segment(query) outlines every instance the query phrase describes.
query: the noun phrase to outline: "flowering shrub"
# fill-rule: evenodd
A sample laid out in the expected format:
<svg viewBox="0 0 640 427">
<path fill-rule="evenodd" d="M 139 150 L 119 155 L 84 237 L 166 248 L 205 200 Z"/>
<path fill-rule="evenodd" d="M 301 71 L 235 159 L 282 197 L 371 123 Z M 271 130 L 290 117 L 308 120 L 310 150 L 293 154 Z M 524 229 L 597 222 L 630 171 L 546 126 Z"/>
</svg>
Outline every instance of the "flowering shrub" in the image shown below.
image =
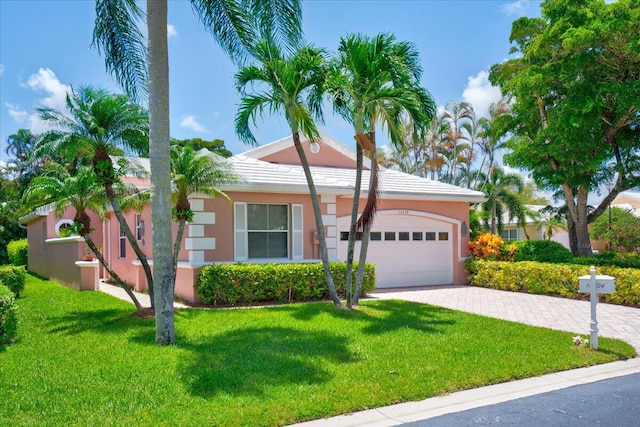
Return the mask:
<svg viewBox="0 0 640 427">
<path fill-rule="evenodd" d="M 469 243 L 469 254 L 474 258 L 497 260 L 502 259 L 504 242 L 500 236 L 489 233 L 485 233 L 477 237 L 477 239 Z"/>
</svg>

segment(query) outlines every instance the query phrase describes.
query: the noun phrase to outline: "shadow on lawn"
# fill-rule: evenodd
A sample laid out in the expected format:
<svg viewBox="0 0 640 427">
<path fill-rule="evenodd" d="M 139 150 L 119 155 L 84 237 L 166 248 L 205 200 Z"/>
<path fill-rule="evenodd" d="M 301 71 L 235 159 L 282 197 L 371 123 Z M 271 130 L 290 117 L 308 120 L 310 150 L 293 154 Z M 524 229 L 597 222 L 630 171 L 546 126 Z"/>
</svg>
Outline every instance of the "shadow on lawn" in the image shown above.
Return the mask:
<svg viewBox="0 0 640 427">
<path fill-rule="evenodd" d="M 293 318 L 304 321 L 308 321 L 319 315 L 328 314 L 338 318 L 354 321 L 363 333 L 375 335 L 406 328 L 428 333 L 443 333 L 443 326 L 454 325 L 452 311 L 447 309 L 413 302 L 397 300 L 379 300 L 375 301 L 366 301 L 357 310 L 346 310 L 336 309 L 325 304 L 311 304 L 302 308 L 295 306 L 286 306 L 273 309 L 289 312 Z"/>
<path fill-rule="evenodd" d="M 52 317 L 49 321 L 50 327 L 50 332 L 71 335 L 79 334 L 88 331 L 109 334 L 117 334 L 130 332 L 133 328 L 140 327 L 148 327 L 153 328 L 153 321 L 143 321 L 131 317 L 131 312 L 120 309 L 100 309 L 102 310 L 77 311 L 69 312 L 65 315 Z"/>
<path fill-rule="evenodd" d="M 323 367 L 325 362 L 335 364 L 351 363 L 357 360 L 348 348 L 346 338 L 322 331 L 307 331 L 289 327 L 273 327 L 265 326 L 236 329 L 219 335 L 206 337 L 203 341 L 181 340 L 178 346 L 190 351 L 189 355 L 180 360 L 177 369 L 193 395 L 207 398 L 222 393 L 234 395 L 241 394 L 260 395 L 267 388 L 280 385 L 317 384 L 332 380 L 333 374 Z"/>
</svg>

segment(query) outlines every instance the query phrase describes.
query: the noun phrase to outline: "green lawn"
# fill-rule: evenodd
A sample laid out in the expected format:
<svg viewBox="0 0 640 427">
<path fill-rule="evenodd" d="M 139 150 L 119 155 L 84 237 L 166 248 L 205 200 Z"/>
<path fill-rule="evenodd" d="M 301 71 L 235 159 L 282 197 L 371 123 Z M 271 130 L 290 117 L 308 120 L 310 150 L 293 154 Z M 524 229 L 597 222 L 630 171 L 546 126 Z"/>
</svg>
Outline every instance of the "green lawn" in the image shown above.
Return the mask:
<svg viewBox="0 0 640 427">
<path fill-rule="evenodd" d="M 183 310 L 176 312 L 177 345 L 163 348 L 154 345 L 154 321 L 131 317 L 132 305 L 98 292 L 77 292 L 28 275 L 25 293 L 18 301 L 20 320 L 18 342 L 0 351 L 0 425 L 172 425 L 265 426 L 286 424 L 438 395 L 458 390 L 630 357 L 635 353 L 631 346 L 619 341 L 600 338 L 600 352 L 573 346 L 570 333 L 547 330 L 409 302 L 391 301 L 365 302 L 358 312 L 339 311 L 326 303 L 300 304 L 274 308 L 226 310 Z"/>
</svg>

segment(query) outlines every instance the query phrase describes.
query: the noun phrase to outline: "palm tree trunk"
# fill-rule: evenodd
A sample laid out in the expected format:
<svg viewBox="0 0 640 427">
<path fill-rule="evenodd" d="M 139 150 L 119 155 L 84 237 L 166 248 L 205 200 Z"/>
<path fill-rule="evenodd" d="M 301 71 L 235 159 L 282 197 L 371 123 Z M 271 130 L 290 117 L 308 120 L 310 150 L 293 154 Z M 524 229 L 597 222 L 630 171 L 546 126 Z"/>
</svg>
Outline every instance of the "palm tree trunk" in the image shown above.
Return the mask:
<svg viewBox="0 0 640 427">
<path fill-rule="evenodd" d="M 180 218 L 178 224 L 178 228 L 175 239 L 173 249 L 173 283 L 175 283 L 177 272 L 178 257 L 181 246 L 183 236 L 185 228 L 186 222 L 186 218 Z"/>
<path fill-rule="evenodd" d="M 359 201 L 361 189 L 363 162 L 363 148 L 358 144 L 356 144 L 356 173 L 354 193 L 354 198 L 352 206 L 352 210 L 350 223 L 345 274 L 346 274 L 345 283 L 346 300 L 349 308 L 351 308 L 351 297 L 353 290 L 353 261 L 355 248 L 356 234 L 355 226 L 358 219 Z"/>
<path fill-rule="evenodd" d="M 92 251 L 95 255 L 101 264 L 109 274 L 127 294 L 129 296 L 136 307 L 139 312 L 142 308 L 142 307 L 135 295 L 122 279 L 118 276 L 116 272 L 111 269 L 109 265 L 106 261 L 103 255 L 96 246 L 89 234 L 85 234 L 81 237 L 83 237 L 87 245 Z"/>
<path fill-rule="evenodd" d="M 160 345 L 169 345 L 175 342 L 173 307 L 173 297 L 174 293 L 171 226 L 172 222 L 172 212 L 170 164 L 169 86 L 167 34 L 167 0 L 147 0 L 148 60 L 149 81 L 148 85 L 149 101 L 150 143 L 150 157 L 152 196 L 153 253 L 155 288 L 156 343 Z"/>
<path fill-rule="evenodd" d="M 146 256 L 139 246 L 130 228 L 127 223 L 118 201 L 114 194 L 112 186 L 109 184 L 105 186 L 105 190 L 117 220 L 131 247 L 141 263 L 147 282 L 152 309 L 154 306 L 154 285 L 152 273 Z"/>
<path fill-rule="evenodd" d="M 364 224 L 360 249 L 360 253 L 357 270 L 356 279 L 355 290 L 352 296 L 352 306 L 357 305 L 361 290 L 370 236 L 370 231 L 373 220 L 373 216 L 369 220 L 363 221 Z M 368 205 L 372 209 L 374 215 L 377 208 L 378 176 L 377 155 L 375 148 L 375 132 L 372 131 L 368 133 L 369 140 L 374 147 L 370 154 L 371 161 L 370 182 L 368 192 L 368 201 L 365 211 Z"/>
<path fill-rule="evenodd" d="M 321 257 L 326 281 L 330 297 L 336 307 L 342 307 L 342 303 L 339 298 L 331 272 L 322 217 L 317 193 L 313 179 L 310 171 L 309 164 L 300 141 L 300 133 L 292 129 L 292 134 L 294 145 L 300 159 L 308 185 L 317 229 Z"/>
<path fill-rule="evenodd" d="M 491 225 L 490 230 L 491 234 L 495 235 L 497 234 L 496 217 L 497 216 L 496 209 L 496 204 L 497 202 L 494 197 L 494 200 L 492 201 L 491 212 Z"/>
</svg>

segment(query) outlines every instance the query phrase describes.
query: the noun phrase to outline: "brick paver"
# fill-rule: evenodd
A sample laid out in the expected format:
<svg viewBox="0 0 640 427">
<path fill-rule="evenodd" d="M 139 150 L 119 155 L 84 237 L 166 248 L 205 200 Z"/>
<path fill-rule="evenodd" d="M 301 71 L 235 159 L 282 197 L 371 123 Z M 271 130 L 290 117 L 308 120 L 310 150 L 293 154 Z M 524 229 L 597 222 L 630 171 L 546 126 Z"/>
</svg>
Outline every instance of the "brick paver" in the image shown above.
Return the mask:
<svg viewBox="0 0 640 427">
<path fill-rule="evenodd" d="M 372 292 L 372 297 L 380 299 L 400 299 L 433 305 L 532 325 L 573 332 L 585 336 L 589 336 L 590 302 L 539 295 L 535 295 L 468 286 L 434 286 L 421 288 L 386 289 Z M 636 351 L 640 352 L 640 309 L 602 303 L 597 304 L 597 317 L 600 336 L 617 338 L 625 341 L 634 346 Z"/>
</svg>

